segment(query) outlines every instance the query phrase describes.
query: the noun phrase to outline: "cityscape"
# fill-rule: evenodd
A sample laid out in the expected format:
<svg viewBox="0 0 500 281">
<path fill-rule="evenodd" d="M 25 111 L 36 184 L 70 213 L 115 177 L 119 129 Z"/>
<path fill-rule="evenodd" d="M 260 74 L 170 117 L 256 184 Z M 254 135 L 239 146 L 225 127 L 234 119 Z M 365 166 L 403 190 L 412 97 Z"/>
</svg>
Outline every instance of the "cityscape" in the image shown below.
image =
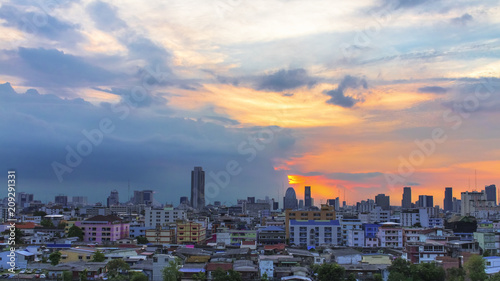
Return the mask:
<svg viewBox="0 0 500 281">
<path fill-rule="evenodd" d="M 369 0 L 347 1 L 309 0 L 146 0 L 0 0 L 0 170 L 5 179 L 0 192 L 0 279 L 78 281 L 500 281 L 500 122 L 500 5 L 496 0 Z"/>
</svg>

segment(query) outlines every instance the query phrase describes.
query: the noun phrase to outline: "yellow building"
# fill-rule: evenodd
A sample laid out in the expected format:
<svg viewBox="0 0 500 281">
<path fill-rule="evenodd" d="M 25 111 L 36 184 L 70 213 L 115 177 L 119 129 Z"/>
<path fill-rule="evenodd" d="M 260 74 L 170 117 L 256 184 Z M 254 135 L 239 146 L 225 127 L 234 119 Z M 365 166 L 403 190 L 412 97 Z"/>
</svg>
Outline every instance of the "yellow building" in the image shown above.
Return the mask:
<svg viewBox="0 0 500 281">
<path fill-rule="evenodd" d="M 290 220 L 336 220 L 336 214 L 335 210 L 333 206 L 326 205 L 322 205 L 320 210 L 286 210 L 285 215 L 286 215 L 285 222 L 286 238 L 289 239 L 289 225 Z"/>
<path fill-rule="evenodd" d="M 160 227 L 155 228 L 157 229 L 149 229 L 145 231 L 145 236 L 148 240 L 150 243 L 157 244 L 174 244 L 176 243 L 175 234 L 175 229 L 163 229 Z"/>
<path fill-rule="evenodd" d="M 60 250 L 61 254 L 61 258 L 60 262 L 63 263 L 81 261 L 87 261 L 87 262 L 91 260 L 96 250 L 94 249 L 85 249 L 71 248 L 73 249 Z"/>
<path fill-rule="evenodd" d="M 206 228 L 202 224 L 194 222 L 179 222 L 175 225 L 177 225 L 177 243 L 182 244 L 190 243 L 201 244 L 205 242 L 206 238 Z"/>
</svg>

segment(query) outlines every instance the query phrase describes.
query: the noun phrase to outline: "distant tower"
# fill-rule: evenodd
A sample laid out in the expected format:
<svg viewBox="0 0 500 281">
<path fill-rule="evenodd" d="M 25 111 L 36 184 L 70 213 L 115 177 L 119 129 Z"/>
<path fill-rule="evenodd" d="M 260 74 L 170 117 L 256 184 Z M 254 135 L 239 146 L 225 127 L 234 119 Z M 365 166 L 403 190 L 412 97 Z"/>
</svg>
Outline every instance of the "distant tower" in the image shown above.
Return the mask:
<svg viewBox="0 0 500 281">
<path fill-rule="evenodd" d="M 418 206 L 419 207 L 434 207 L 433 202 L 433 196 L 427 195 L 419 195 Z"/>
<path fill-rule="evenodd" d="M 378 194 L 375 198 L 375 203 L 376 205 L 381 207 L 384 210 L 390 210 L 390 197 L 385 195 L 386 194 Z"/>
<path fill-rule="evenodd" d="M 193 208 L 199 210 L 204 208 L 205 206 L 205 173 L 202 168 L 203 167 L 194 167 L 194 169 L 191 173 L 191 203 Z"/>
<path fill-rule="evenodd" d="M 107 207 L 119 205 L 119 194 L 117 190 L 112 190 L 110 194 L 107 199 Z"/>
<path fill-rule="evenodd" d="M 497 204 L 496 187 L 493 183 L 492 185 L 486 186 L 485 185 L 486 200 L 489 201 L 494 201 L 495 207 Z"/>
<path fill-rule="evenodd" d="M 453 191 L 452 187 L 446 187 L 445 190 L 445 195 L 443 204 L 443 208 L 444 212 L 453 212 Z"/>
<path fill-rule="evenodd" d="M 407 209 L 411 208 L 411 202 L 412 204 L 411 197 L 411 187 L 404 187 L 404 190 L 402 200 L 402 207 L 403 209 Z"/>
<path fill-rule="evenodd" d="M 283 209 L 297 209 L 298 205 L 298 202 L 296 196 L 295 190 L 291 187 L 289 187 L 286 191 L 284 199 Z"/>
<path fill-rule="evenodd" d="M 309 186 L 305 186 L 304 202 L 304 206 L 305 208 L 309 208 L 312 207 L 311 196 L 311 187 Z"/>
</svg>

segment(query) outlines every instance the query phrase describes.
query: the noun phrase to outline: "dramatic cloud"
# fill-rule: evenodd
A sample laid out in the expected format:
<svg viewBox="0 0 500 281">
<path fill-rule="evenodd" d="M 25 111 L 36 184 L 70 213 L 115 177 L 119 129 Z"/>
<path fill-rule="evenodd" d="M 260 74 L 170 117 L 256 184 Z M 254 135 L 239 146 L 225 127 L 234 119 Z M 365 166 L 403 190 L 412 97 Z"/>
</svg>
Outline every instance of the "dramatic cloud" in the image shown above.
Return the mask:
<svg viewBox="0 0 500 281">
<path fill-rule="evenodd" d="M 271 74 L 260 77 L 257 82 L 257 89 L 262 90 L 268 90 L 280 92 L 286 90 L 294 89 L 300 87 L 304 86 L 311 87 L 317 83 L 316 79 L 309 77 L 305 69 L 294 69 L 288 70 L 282 69 Z"/>
<path fill-rule="evenodd" d="M 436 86 L 424 86 L 426 87 L 422 87 L 418 88 L 418 92 L 423 93 L 430 93 L 439 94 L 443 94 L 447 92 L 447 89 L 442 87 Z"/>
<path fill-rule="evenodd" d="M 337 105 L 345 108 L 349 108 L 353 107 L 356 103 L 360 101 L 360 100 L 353 97 L 345 94 L 345 90 L 350 89 L 356 89 L 361 87 L 367 89 L 368 85 L 365 79 L 347 75 L 341 81 L 336 89 L 324 92 L 324 93 L 332 98 L 327 101 L 327 103 Z"/>
</svg>

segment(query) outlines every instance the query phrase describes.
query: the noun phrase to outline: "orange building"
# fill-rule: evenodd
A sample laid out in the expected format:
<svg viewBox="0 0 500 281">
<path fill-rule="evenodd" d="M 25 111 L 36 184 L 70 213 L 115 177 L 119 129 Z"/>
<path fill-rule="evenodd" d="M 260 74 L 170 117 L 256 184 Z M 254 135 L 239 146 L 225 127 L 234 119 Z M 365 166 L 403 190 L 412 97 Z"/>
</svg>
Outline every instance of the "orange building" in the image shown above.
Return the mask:
<svg viewBox="0 0 500 281">
<path fill-rule="evenodd" d="M 206 238 L 206 228 L 202 224 L 194 222 L 179 222 L 175 225 L 177 225 L 177 243 L 182 244 L 192 243 L 197 244 L 201 244 L 205 242 Z"/>
</svg>

